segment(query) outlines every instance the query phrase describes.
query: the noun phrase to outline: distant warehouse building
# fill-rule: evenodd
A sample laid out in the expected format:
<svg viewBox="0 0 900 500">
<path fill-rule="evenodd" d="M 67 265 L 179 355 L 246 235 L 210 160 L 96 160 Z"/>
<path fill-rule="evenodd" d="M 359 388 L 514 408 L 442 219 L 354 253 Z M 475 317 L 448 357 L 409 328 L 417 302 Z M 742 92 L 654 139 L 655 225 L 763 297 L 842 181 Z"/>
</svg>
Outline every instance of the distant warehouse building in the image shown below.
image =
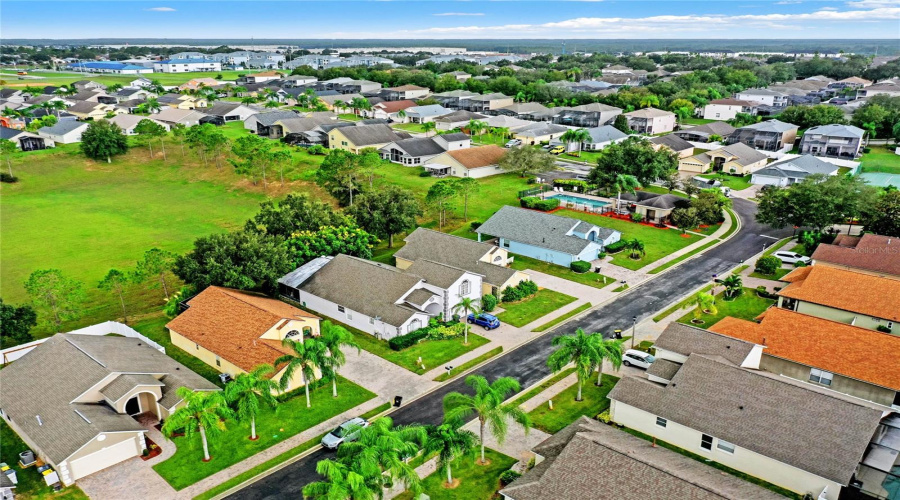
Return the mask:
<svg viewBox="0 0 900 500">
<path fill-rule="evenodd" d="M 154 72 L 171 73 L 200 72 L 221 71 L 221 62 L 199 58 L 186 58 L 184 59 L 170 59 L 161 61 L 154 63 Z"/>
<path fill-rule="evenodd" d="M 135 74 L 152 73 L 153 69 L 141 66 L 119 62 L 79 62 L 70 64 L 69 63 L 68 68 L 74 71 L 97 73 L 126 74 Z"/>
</svg>

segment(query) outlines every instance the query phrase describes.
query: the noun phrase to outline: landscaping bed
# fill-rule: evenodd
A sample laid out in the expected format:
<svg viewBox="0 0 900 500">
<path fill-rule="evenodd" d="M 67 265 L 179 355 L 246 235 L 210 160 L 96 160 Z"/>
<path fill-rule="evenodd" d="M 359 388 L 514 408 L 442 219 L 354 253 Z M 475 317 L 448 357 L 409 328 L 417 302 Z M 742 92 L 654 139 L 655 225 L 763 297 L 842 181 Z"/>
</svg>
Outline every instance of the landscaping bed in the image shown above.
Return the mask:
<svg viewBox="0 0 900 500">
<path fill-rule="evenodd" d="M 620 379 L 604 373 L 602 386 L 596 386 L 596 372 L 584 383 L 582 390 L 583 401 L 575 401 L 578 389 L 577 382 L 552 398 L 553 404 L 553 410 L 549 410 L 549 405 L 545 402 L 530 412 L 529 415 L 535 428 L 553 434 L 564 428 L 582 416 L 594 418 L 600 413 L 608 409 L 610 405 L 607 395 Z"/>
<path fill-rule="evenodd" d="M 475 455 L 461 457 L 451 462 L 451 469 L 454 480 L 459 480 L 459 485 L 455 488 L 446 488 L 446 473 L 437 471 L 422 479 L 423 491 L 431 500 L 489 500 L 495 497 L 501 488 L 500 475 L 505 471 L 510 469 L 518 460 L 490 449 L 485 449 L 485 456 L 490 462 L 488 466 L 475 465 Z M 415 497 L 411 492 L 406 491 L 394 498 L 398 500 L 411 500 Z"/>
<path fill-rule="evenodd" d="M 677 319 L 679 323 L 708 328 L 723 318 L 727 316 L 748 320 L 753 320 L 776 302 L 774 300 L 757 296 L 756 289 L 744 288 L 742 293 L 734 299 L 727 299 L 722 291 L 715 296 L 715 305 L 718 311 L 715 315 L 703 313 L 701 317 L 704 323 L 694 323 L 694 310 Z"/>
<path fill-rule="evenodd" d="M 541 289 L 534 295 L 528 298 L 515 302 L 506 302 L 499 304 L 505 310 L 496 317 L 501 321 L 516 327 L 522 327 L 578 299 L 562 293 L 547 289 Z"/>
</svg>

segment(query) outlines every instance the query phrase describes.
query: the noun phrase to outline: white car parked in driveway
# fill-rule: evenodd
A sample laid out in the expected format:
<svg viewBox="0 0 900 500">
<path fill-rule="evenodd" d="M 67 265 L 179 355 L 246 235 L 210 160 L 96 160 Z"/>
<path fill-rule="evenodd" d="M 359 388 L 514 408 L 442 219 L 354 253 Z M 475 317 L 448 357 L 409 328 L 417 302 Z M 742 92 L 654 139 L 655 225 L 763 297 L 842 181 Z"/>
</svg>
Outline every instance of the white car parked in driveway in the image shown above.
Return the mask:
<svg viewBox="0 0 900 500">
<path fill-rule="evenodd" d="M 654 356 L 645 352 L 633 349 L 625 350 L 623 357 L 623 365 L 628 366 L 634 366 L 639 368 L 648 369 L 655 360 Z"/>
<path fill-rule="evenodd" d="M 369 425 L 369 422 L 362 418 L 357 417 L 343 423 L 322 438 L 321 442 L 322 446 L 328 449 L 336 449 L 341 443 L 346 442 L 354 441 L 359 438 L 361 430 Z"/>
<path fill-rule="evenodd" d="M 780 259 L 783 263 L 790 264 L 794 264 L 798 262 L 802 262 L 804 264 L 808 264 L 812 261 L 810 258 L 799 254 L 794 252 L 786 251 L 778 251 L 773 253 L 774 256 Z"/>
</svg>

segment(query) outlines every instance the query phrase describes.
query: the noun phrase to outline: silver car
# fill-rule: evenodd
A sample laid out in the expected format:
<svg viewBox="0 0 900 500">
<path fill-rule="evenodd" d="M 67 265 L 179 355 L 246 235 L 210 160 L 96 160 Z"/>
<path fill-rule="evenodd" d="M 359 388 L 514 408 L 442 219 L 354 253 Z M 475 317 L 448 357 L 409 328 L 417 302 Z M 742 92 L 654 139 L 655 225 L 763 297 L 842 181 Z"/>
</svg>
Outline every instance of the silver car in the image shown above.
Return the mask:
<svg viewBox="0 0 900 500">
<path fill-rule="evenodd" d="M 361 430 L 369 425 L 369 422 L 362 418 L 357 417 L 343 423 L 322 438 L 321 443 L 324 448 L 331 449 L 336 449 L 341 443 L 346 442 L 354 441 L 359 438 Z"/>
<path fill-rule="evenodd" d="M 633 349 L 628 349 L 624 354 L 622 363 L 626 366 L 634 366 L 639 368 L 648 369 L 655 360 L 654 356 L 645 352 Z"/>
<path fill-rule="evenodd" d="M 776 251 L 773 255 L 779 259 L 784 263 L 789 264 L 794 264 L 800 262 L 804 264 L 808 264 L 811 262 L 810 258 L 794 252 L 786 251 Z"/>
</svg>

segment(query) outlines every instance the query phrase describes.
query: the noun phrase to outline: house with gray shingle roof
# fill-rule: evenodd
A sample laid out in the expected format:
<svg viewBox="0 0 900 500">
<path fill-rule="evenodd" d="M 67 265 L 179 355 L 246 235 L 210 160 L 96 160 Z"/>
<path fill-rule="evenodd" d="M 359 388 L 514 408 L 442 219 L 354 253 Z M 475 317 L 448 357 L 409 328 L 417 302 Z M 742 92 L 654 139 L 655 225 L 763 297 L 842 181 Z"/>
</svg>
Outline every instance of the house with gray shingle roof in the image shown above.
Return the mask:
<svg viewBox="0 0 900 500">
<path fill-rule="evenodd" d="M 524 145 L 533 145 L 551 141 L 558 138 L 570 129 L 566 126 L 545 122 L 539 122 L 516 129 L 512 134 L 512 138 L 521 140 Z"/>
<path fill-rule="evenodd" d="M 413 137 L 392 142 L 379 149 L 379 153 L 383 159 L 396 163 L 408 166 L 418 166 L 423 165 L 432 158 L 445 152 L 445 148 L 432 137 Z"/>
<path fill-rule="evenodd" d="M 0 415 L 43 461 L 51 465 L 58 474 L 62 483 L 68 485 L 88 475 L 139 455 L 147 446 L 144 437 L 147 430 L 132 416 L 148 412 L 159 421 L 166 418 L 183 402 L 176 392 L 181 387 L 203 391 L 220 390 L 214 384 L 137 338 L 58 333 L 0 371 Z"/>
<path fill-rule="evenodd" d="M 424 123 L 433 121 L 434 119 L 452 112 L 453 111 L 438 104 L 431 104 L 433 105 L 415 106 L 405 109 L 408 120 L 412 123 Z"/>
<path fill-rule="evenodd" d="M 753 173 L 751 180 L 751 184 L 770 185 L 785 187 L 801 181 L 811 175 L 818 174 L 828 176 L 837 175 L 840 167 L 808 154 L 798 157 L 785 159 L 772 163 Z"/>
<path fill-rule="evenodd" d="M 327 256 L 314 259 L 279 279 L 280 293 L 319 315 L 336 320 L 382 339 L 387 339 L 412 332 L 428 325 L 429 319 L 449 320 L 454 316 L 453 308 L 464 298 L 481 299 L 483 275 L 459 267 L 427 259 L 417 260 L 405 269 L 342 254 L 334 257 Z"/>
<path fill-rule="evenodd" d="M 62 120 L 51 126 L 43 127 L 37 130 L 37 134 L 42 137 L 52 140 L 56 143 L 67 144 L 81 142 L 81 137 L 84 131 L 87 130 L 89 123 L 80 121 L 68 120 Z"/>
<path fill-rule="evenodd" d="M 727 145 L 742 143 L 757 150 L 774 152 L 791 149 L 796 139 L 799 128 L 795 125 L 777 120 L 768 120 L 736 129 L 726 140 Z"/>
<path fill-rule="evenodd" d="M 805 131 L 800 143 L 800 154 L 810 154 L 815 156 L 839 158 L 853 160 L 859 156 L 865 132 L 861 129 L 851 125 L 832 124 L 812 127 Z"/>
<path fill-rule="evenodd" d="M 276 139 L 282 137 L 284 132 L 280 126 L 275 126 L 275 123 L 280 120 L 299 118 L 299 114 L 293 111 L 285 110 L 276 110 L 257 113 L 249 116 L 243 120 L 244 128 L 262 137 L 266 137 Z"/>
<path fill-rule="evenodd" d="M 485 236 L 497 238 L 499 247 L 511 253 L 518 254 L 559 265 L 567 266 L 576 261 L 595 261 L 604 247 L 621 239 L 621 232 L 597 226 L 580 220 L 512 206 L 504 206 L 487 220 L 476 230 L 480 240 Z"/>
</svg>

